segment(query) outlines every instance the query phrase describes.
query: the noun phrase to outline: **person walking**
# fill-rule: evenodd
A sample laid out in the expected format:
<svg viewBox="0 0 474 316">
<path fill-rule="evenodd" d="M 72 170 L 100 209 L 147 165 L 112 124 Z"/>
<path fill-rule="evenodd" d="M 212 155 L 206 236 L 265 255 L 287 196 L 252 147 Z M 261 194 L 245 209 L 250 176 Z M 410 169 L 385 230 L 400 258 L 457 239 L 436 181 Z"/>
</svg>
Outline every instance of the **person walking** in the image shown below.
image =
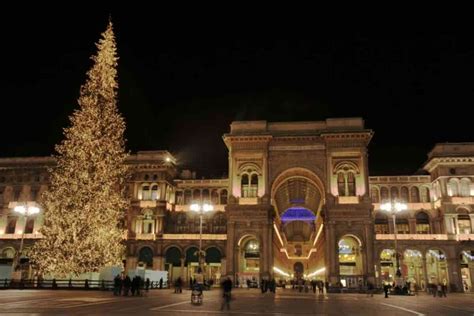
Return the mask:
<svg viewBox="0 0 474 316">
<path fill-rule="evenodd" d="M 220 310 L 222 311 L 223 310 L 225 306 L 227 306 L 227 310 L 230 310 L 230 305 L 232 286 L 232 282 L 229 276 L 222 284 L 223 292 L 223 298 Z"/>
<path fill-rule="evenodd" d="M 159 288 L 162 289 L 163 287 L 163 278 L 160 278 L 159 283 Z"/>
<path fill-rule="evenodd" d="M 368 298 L 370 294 L 370 297 L 373 297 L 374 286 L 373 285 L 369 280 L 367 283 L 367 296 Z"/>
<path fill-rule="evenodd" d="M 389 298 L 388 294 L 389 290 L 389 285 L 386 283 L 385 282 L 383 289 L 384 287 L 385 298 Z"/>
</svg>

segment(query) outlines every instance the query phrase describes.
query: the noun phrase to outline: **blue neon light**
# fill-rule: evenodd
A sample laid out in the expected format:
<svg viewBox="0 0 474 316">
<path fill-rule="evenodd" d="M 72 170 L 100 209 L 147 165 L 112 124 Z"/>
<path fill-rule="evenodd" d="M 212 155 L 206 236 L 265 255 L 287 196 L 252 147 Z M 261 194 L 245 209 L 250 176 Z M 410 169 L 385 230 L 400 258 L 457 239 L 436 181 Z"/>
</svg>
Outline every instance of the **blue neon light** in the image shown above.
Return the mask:
<svg viewBox="0 0 474 316">
<path fill-rule="evenodd" d="M 317 218 L 316 217 L 311 211 L 305 208 L 301 207 L 292 207 L 288 209 L 281 215 L 281 220 L 284 221 L 292 221 L 296 220 L 307 221 L 313 221 Z"/>
</svg>

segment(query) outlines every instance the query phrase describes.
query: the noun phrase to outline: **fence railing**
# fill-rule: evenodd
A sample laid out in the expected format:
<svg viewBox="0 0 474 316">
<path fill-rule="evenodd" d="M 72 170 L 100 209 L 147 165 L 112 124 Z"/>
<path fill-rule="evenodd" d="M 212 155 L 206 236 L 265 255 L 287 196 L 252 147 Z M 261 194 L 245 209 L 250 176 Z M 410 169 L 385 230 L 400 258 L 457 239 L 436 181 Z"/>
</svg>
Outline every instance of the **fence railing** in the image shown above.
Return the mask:
<svg viewBox="0 0 474 316">
<path fill-rule="evenodd" d="M 40 280 L 22 280 L 0 279 L 0 289 L 39 289 L 45 289 L 86 290 L 99 290 L 108 291 L 114 289 L 114 280 L 90 280 L 86 279 L 82 280 L 64 279 Z M 151 281 L 150 284 L 149 289 L 159 289 L 159 282 L 155 281 Z M 168 285 L 164 282 L 161 288 L 166 288 Z"/>
</svg>

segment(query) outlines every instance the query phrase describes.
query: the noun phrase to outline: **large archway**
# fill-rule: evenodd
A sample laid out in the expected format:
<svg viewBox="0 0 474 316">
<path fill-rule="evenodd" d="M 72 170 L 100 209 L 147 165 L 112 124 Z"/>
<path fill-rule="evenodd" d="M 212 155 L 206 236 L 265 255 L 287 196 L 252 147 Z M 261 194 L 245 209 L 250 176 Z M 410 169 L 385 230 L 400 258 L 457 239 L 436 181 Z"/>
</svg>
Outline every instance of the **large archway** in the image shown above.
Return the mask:
<svg viewBox="0 0 474 316">
<path fill-rule="evenodd" d="M 340 283 L 345 287 L 358 287 L 363 281 L 363 262 L 361 250 L 362 243 L 359 239 L 352 235 L 345 235 L 339 240 L 338 245 L 339 267 Z"/>
<path fill-rule="evenodd" d="M 316 245 L 318 229 L 322 228 L 322 220 L 319 215 L 325 198 L 325 191 L 323 183 L 315 173 L 305 168 L 290 168 L 280 173 L 275 179 L 272 184 L 271 191 L 271 198 L 272 204 L 275 210 L 275 230 L 276 238 L 280 239 L 286 255 L 278 258 L 279 264 L 288 269 L 287 273 L 292 273 L 292 267 L 296 261 L 303 260 L 309 260 L 307 268 L 311 271 L 319 267 L 324 266 L 324 243 L 317 244 L 317 253 L 316 250 Z M 275 248 L 274 253 L 281 253 L 280 248 Z M 316 252 L 319 258 L 312 257 Z"/>
<path fill-rule="evenodd" d="M 248 284 L 247 280 L 253 283 L 258 282 L 260 278 L 261 266 L 261 245 L 259 241 L 256 236 L 252 235 L 246 235 L 240 239 L 239 243 L 238 270 L 238 280 L 240 284 Z"/>
<path fill-rule="evenodd" d="M 168 278 L 170 282 L 176 280 L 181 274 L 181 266 L 182 254 L 180 249 L 176 247 L 172 246 L 172 247 L 168 248 L 165 253 L 165 268 L 168 272 Z"/>
<path fill-rule="evenodd" d="M 212 280 L 214 284 L 219 284 L 219 283 L 221 276 L 222 269 L 221 264 L 222 255 L 220 250 L 216 247 L 210 247 L 205 250 L 206 254 L 205 258 L 206 266 L 206 272 L 207 278 L 208 280 Z"/>
</svg>

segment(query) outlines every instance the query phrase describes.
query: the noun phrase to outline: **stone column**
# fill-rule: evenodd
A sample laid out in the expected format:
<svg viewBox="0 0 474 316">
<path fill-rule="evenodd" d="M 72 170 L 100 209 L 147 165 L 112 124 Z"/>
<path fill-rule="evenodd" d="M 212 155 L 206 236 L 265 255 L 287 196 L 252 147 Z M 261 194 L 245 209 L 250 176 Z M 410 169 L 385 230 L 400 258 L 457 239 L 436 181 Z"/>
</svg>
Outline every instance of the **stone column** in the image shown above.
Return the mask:
<svg viewBox="0 0 474 316">
<path fill-rule="evenodd" d="M 416 234 L 416 218 L 409 218 L 408 221 L 409 226 L 409 230 L 410 234 Z"/>
<path fill-rule="evenodd" d="M 335 239 L 335 224 L 330 222 L 326 227 L 326 234 L 329 238 L 326 244 L 329 257 L 329 264 L 330 262 L 329 270 L 327 274 L 329 277 L 329 281 L 333 285 L 339 280 L 338 257 L 337 259 L 338 253 L 338 249 L 337 242 Z"/>
<path fill-rule="evenodd" d="M 185 280 L 184 271 L 184 269 L 185 257 L 183 257 L 179 260 L 181 261 L 180 266 L 180 275 L 183 280 Z"/>
<path fill-rule="evenodd" d="M 163 261 L 163 257 L 161 256 L 154 256 L 153 259 L 153 270 L 164 270 L 162 269 Z"/>
<path fill-rule="evenodd" d="M 454 216 L 452 215 L 446 215 L 444 216 L 446 232 L 448 234 L 455 234 L 455 230 L 453 220 Z"/>
<path fill-rule="evenodd" d="M 166 190 L 167 186 L 166 183 L 159 183 L 159 188 L 160 192 L 158 193 L 160 193 L 158 197 L 159 200 L 165 200 L 166 198 Z"/>
<path fill-rule="evenodd" d="M 7 215 L 3 215 L 1 216 L 0 217 L 0 232 L 1 232 L 5 233 L 7 224 Z"/>
<path fill-rule="evenodd" d="M 449 280 L 447 280 L 448 282 L 448 291 L 458 291 L 456 292 L 462 291 L 462 281 L 460 265 L 460 261 L 458 258 L 454 257 L 455 258 L 448 258 L 447 261 L 448 276 Z M 450 285 L 454 285 L 453 289 Z"/>
<path fill-rule="evenodd" d="M 422 264 L 423 274 L 423 278 L 425 285 L 425 291 L 427 291 L 429 282 L 428 278 L 427 267 L 426 260 L 426 256 L 424 252 L 422 255 Z M 421 283 L 420 286 L 421 288 Z"/>
<path fill-rule="evenodd" d="M 136 268 L 137 264 L 137 258 L 135 257 L 129 256 L 128 258 L 127 256 L 126 262 L 125 273 L 128 273 L 129 270 L 134 270 Z"/>
<path fill-rule="evenodd" d="M 237 272 L 235 269 L 235 261 L 234 254 L 236 249 L 235 238 L 235 223 L 229 221 L 227 225 L 227 233 L 226 254 L 226 268 L 227 274 L 233 275 Z"/>
<path fill-rule="evenodd" d="M 387 216 L 388 224 L 389 232 L 390 234 L 394 234 L 395 230 L 395 229 L 391 215 L 389 215 Z"/>
<path fill-rule="evenodd" d="M 367 260 L 366 259 L 367 268 L 366 268 L 368 281 L 372 282 L 373 285 L 375 281 L 374 260 L 374 234 L 372 233 L 373 229 L 371 224 L 366 224 L 365 226 L 366 242 L 365 249 Z"/>
<path fill-rule="evenodd" d="M 469 217 L 470 215 L 471 229 L 471 234 L 474 234 L 474 214 L 470 214 Z"/>
</svg>

